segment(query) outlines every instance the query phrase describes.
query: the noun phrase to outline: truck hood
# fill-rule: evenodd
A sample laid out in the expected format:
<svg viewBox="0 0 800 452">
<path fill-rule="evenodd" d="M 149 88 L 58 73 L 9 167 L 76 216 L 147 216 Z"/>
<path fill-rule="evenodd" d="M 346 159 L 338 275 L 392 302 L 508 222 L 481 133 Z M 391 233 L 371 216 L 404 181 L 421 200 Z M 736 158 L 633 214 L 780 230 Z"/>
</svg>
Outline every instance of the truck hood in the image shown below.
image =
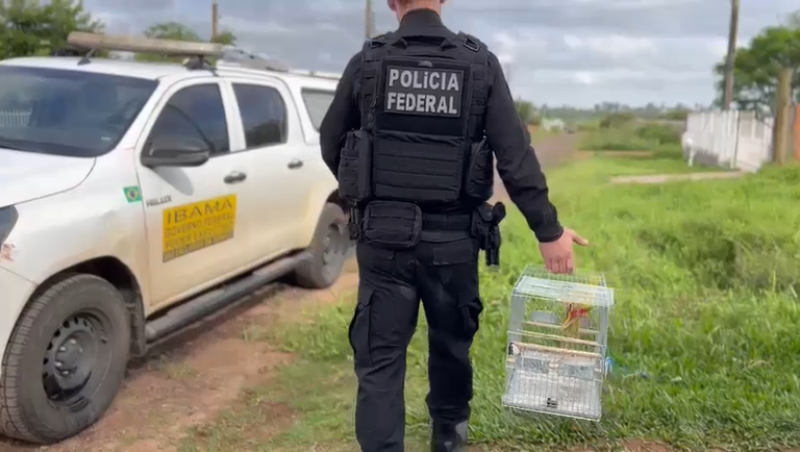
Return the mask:
<svg viewBox="0 0 800 452">
<path fill-rule="evenodd" d="M 90 173 L 95 163 L 96 158 L 80 158 L 16 151 L 0 148 L 0 208 L 33 200 L 69 190 L 79 185 Z"/>
</svg>

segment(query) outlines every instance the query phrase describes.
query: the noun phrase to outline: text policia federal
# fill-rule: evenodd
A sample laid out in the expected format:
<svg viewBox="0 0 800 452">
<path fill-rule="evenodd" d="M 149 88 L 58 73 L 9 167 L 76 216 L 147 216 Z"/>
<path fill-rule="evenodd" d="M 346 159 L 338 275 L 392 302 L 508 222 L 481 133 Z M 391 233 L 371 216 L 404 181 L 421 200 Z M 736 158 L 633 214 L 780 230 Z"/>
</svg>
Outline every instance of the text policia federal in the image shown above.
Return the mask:
<svg viewBox="0 0 800 452">
<path fill-rule="evenodd" d="M 456 70 L 428 70 L 394 67 L 388 67 L 388 77 L 385 90 L 385 111 L 395 113 L 412 113 L 436 116 L 459 117 L 461 113 L 461 101 L 464 72 Z"/>
</svg>

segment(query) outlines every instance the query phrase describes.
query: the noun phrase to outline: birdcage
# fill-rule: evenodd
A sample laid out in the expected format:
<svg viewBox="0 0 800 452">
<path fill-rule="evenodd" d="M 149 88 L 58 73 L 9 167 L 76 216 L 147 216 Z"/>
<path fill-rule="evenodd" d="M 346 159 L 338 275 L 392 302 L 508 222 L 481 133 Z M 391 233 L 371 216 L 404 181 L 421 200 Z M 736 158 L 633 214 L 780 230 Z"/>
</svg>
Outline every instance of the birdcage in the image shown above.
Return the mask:
<svg viewBox="0 0 800 452">
<path fill-rule="evenodd" d="M 554 275 L 542 270 L 527 268 L 519 278 L 512 292 L 511 311 L 506 352 L 506 388 L 502 405 L 512 409 L 596 421 L 600 420 L 602 387 L 606 371 L 606 351 L 610 309 L 613 305 L 613 290 L 607 287 L 603 274 Z"/>
</svg>

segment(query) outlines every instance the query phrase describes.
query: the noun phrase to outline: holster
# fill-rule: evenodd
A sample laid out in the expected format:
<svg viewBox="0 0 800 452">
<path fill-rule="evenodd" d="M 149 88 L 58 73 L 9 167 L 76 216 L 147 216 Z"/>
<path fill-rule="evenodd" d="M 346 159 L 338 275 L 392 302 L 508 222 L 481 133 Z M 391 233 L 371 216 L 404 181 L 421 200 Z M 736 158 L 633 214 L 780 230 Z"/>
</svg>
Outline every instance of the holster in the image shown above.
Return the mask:
<svg viewBox="0 0 800 452">
<path fill-rule="evenodd" d="M 475 211 L 472 218 L 472 235 L 478 239 L 480 249 L 486 251 L 486 265 L 490 267 L 495 267 L 499 266 L 499 251 L 501 244 L 501 235 L 499 225 L 506 216 L 506 211 L 503 203 L 499 202 L 493 206 L 487 203 L 481 204 Z"/>
</svg>

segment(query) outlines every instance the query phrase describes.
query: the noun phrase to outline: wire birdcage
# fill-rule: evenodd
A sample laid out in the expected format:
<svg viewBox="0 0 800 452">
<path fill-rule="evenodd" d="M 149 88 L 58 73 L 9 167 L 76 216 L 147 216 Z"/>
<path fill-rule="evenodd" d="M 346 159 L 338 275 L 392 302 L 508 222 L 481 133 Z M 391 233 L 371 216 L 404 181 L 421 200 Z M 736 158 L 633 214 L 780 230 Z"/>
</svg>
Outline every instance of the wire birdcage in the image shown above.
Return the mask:
<svg viewBox="0 0 800 452">
<path fill-rule="evenodd" d="M 599 421 L 601 416 L 602 386 L 606 371 L 606 352 L 610 310 L 614 302 L 613 289 L 607 287 L 603 274 L 554 275 L 543 270 L 527 267 L 514 286 L 511 299 L 511 309 L 506 352 L 506 389 L 502 400 L 503 406 L 517 410 L 595 421 Z"/>
</svg>

